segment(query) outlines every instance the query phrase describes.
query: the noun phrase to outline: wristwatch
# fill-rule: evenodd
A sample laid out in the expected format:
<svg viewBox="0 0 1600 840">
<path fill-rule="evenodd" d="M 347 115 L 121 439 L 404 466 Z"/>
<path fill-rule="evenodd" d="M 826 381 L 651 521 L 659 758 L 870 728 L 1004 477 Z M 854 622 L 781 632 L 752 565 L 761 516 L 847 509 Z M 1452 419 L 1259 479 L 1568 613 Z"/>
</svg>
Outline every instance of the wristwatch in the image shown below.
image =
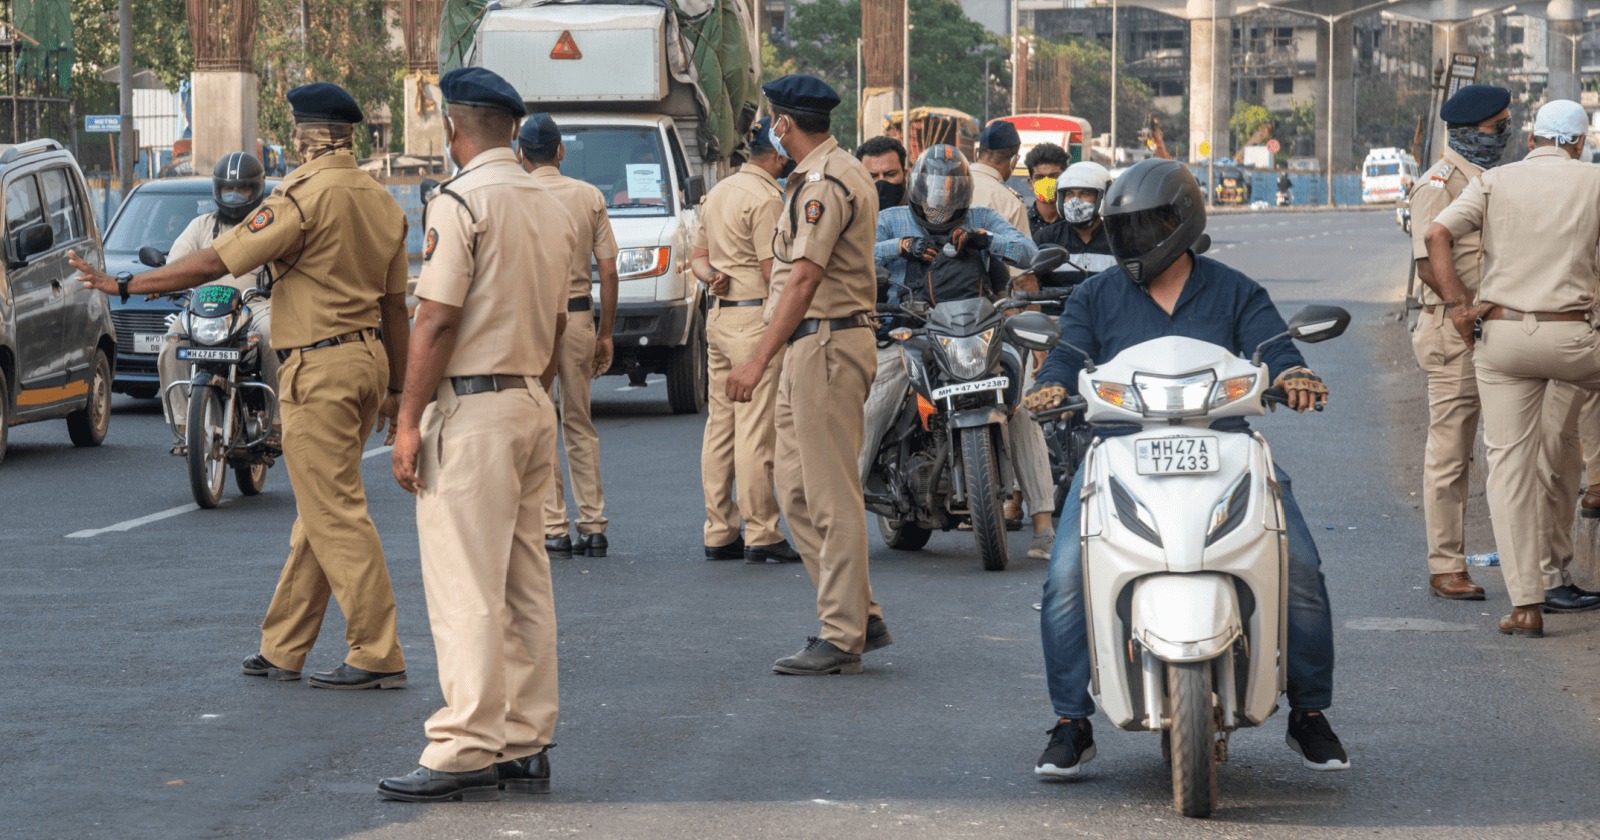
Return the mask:
<svg viewBox="0 0 1600 840">
<path fill-rule="evenodd" d="M 121 302 L 125 304 L 129 301 L 130 294 L 129 289 L 129 284 L 134 275 L 130 272 L 124 271 L 117 274 L 115 277 L 118 287 Z"/>
</svg>

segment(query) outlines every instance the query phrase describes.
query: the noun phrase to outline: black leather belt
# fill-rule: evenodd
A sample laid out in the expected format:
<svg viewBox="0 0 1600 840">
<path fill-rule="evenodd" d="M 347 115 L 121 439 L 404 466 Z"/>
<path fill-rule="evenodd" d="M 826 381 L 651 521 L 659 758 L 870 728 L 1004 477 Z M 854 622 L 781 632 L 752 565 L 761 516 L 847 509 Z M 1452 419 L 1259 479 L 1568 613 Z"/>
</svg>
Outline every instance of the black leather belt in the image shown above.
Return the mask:
<svg viewBox="0 0 1600 840">
<path fill-rule="evenodd" d="M 593 303 L 592 298 L 586 296 L 569 298 L 567 305 L 567 312 L 591 311 L 593 307 Z"/>
<path fill-rule="evenodd" d="M 378 331 L 374 328 L 366 328 L 319 341 L 307 346 L 275 351 L 280 363 L 285 362 L 294 351 L 306 351 L 334 346 L 363 339 L 374 340 L 378 337 Z"/>
<path fill-rule="evenodd" d="M 727 307 L 742 307 L 761 306 L 765 304 L 765 299 L 739 300 L 728 300 L 719 298 L 714 302 L 718 308 Z"/>
<path fill-rule="evenodd" d="M 791 344 L 800 339 L 817 333 L 825 323 L 831 331 L 837 331 L 856 328 L 863 328 L 872 326 L 872 321 L 866 313 L 859 312 L 848 316 L 830 319 L 819 319 L 809 318 L 802 320 L 797 328 L 790 336 L 787 341 Z"/>
<path fill-rule="evenodd" d="M 501 374 L 493 375 L 461 376 L 449 378 L 453 389 L 458 396 L 528 388 L 526 377 Z"/>
</svg>

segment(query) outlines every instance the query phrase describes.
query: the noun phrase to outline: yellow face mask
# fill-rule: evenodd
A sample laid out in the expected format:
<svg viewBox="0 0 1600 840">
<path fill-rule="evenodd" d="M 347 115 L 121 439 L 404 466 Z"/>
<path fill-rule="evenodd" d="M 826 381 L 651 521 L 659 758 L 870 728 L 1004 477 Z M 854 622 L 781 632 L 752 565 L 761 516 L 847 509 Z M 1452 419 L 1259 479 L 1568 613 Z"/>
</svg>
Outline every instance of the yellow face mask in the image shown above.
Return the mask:
<svg viewBox="0 0 1600 840">
<path fill-rule="evenodd" d="M 1045 177 L 1035 181 L 1033 185 L 1034 194 L 1041 203 L 1051 204 L 1055 203 L 1057 180 L 1054 178 Z"/>
</svg>

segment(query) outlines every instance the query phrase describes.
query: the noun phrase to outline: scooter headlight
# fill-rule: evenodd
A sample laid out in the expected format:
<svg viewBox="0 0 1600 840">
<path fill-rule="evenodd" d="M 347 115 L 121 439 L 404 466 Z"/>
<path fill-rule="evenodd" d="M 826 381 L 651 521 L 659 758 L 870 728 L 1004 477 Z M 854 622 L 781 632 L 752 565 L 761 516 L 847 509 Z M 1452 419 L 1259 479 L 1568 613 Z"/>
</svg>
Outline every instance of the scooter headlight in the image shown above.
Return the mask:
<svg viewBox="0 0 1600 840">
<path fill-rule="evenodd" d="M 995 329 L 991 328 L 976 335 L 963 337 L 939 336 L 938 340 L 947 368 L 952 375 L 961 379 L 975 379 L 985 374 L 988 368 L 990 346 L 995 334 Z"/>
<path fill-rule="evenodd" d="M 1133 378 L 1134 389 L 1138 392 L 1145 408 L 1143 413 L 1147 416 L 1168 417 L 1190 416 L 1203 413 L 1207 410 L 1217 383 L 1216 375 L 1212 370 L 1176 377 L 1155 376 L 1148 374 L 1135 374 Z"/>
<path fill-rule="evenodd" d="M 232 316 L 212 317 L 198 317 L 191 314 L 188 319 L 188 332 L 191 340 L 196 344 L 209 346 L 223 343 L 232 335 L 234 324 Z"/>
</svg>

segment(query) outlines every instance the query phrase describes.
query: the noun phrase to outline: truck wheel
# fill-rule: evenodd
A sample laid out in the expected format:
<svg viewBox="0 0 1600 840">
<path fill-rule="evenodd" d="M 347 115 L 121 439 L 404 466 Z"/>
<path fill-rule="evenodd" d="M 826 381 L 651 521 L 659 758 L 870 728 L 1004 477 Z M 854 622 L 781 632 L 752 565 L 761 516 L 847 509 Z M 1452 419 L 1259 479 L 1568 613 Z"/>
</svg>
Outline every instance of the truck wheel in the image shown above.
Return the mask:
<svg viewBox="0 0 1600 840">
<path fill-rule="evenodd" d="M 111 407 L 112 372 L 110 363 L 104 351 L 98 351 L 96 357 L 92 377 L 89 383 L 88 401 L 85 408 L 71 413 L 66 418 L 69 435 L 74 445 L 80 447 L 92 447 L 102 445 L 109 427 Z"/>
<path fill-rule="evenodd" d="M 916 551 L 925 547 L 931 536 L 932 531 L 913 522 L 903 523 L 896 528 L 886 516 L 877 516 L 880 535 L 886 546 L 892 549 L 906 551 Z"/>
<path fill-rule="evenodd" d="M 703 412 L 707 403 L 708 369 L 705 324 L 702 316 L 697 312 L 692 315 L 693 321 L 688 341 L 685 345 L 672 351 L 667 365 L 666 380 L 669 406 L 674 414 L 698 414 Z"/>
<path fill-rule="evenodd" d="M 1166 670 L 1168 712 L 1171 716 L 1169 736 L 1174 807 L 1186 817 L 1205 818 L 1213 814 L 1218 797 L 1216 738 L 1216 718 L 1213 712 L 1212 689 L 1212 666 L 1210 662 L 1193 663 L 1167 663 Z"/>
<path fill-rule="evenodd" d="M 960 430 L 962 463 L 969 516 L 983 568 L 988 571 L 1003 571 L 1008 565 L 1007 535 L 1000 499 L 999 467 L 993 436 L 988 425 Z"/>
</svg>

